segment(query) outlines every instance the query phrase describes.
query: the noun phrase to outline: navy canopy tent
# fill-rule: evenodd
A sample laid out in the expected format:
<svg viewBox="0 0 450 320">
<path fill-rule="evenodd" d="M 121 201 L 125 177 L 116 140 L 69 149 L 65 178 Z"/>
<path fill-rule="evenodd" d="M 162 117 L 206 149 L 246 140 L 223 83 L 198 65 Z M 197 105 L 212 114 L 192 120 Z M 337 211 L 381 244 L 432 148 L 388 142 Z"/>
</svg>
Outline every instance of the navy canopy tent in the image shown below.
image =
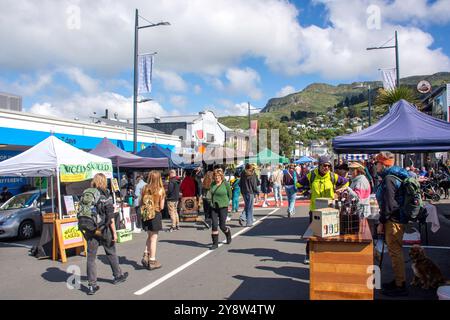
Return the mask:
<svg viewBox="0 0 450 320">
<path fill-rule="evenodd" d="M 93 149 L 89 153 L 106 158 L 111 159 L 113 166 L 125 168 L 168 168 L 168 160 L 160 158 L 146 158 L 134 155 L 127 152 L 114 145 L 111 141 L 105 138 Z"/>
<path fill-rule="evenodd" d="M 168 163 L 170 168 L 178 168 L 189 169 L 195 167 L 191 165 L 186 165 L 183 158 L 178 155 L 167 148 L 164 148 L 155 144 L 152 144 L 149 146 L 136 154 L 141 157 L 158 158 L 168 158 Z"/>
<path fill-rule="evenodd" d="M 388 114 L 381 119 L 378 123 L 362 131 L 348 135 L 336 137 L 332 142 L 333 148 L 336 153 L 375 153 L 381 151 L 388 151 L 400 153 L 449 151 L 450 149 L 450 123 L 435 118 L 427 115 L 417 110 L 415 106 L 404 100 L 400 100 L 392 106 Z"/>
</svg>

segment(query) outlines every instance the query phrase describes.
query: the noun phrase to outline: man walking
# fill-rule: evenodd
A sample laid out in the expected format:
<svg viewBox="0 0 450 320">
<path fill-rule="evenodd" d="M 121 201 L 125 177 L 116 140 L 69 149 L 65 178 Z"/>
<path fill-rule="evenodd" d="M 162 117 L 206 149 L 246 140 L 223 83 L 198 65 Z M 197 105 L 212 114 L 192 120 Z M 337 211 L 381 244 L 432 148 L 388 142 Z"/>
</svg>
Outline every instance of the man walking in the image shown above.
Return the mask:
<svg viewBox="0 0 450 320">
<path fill-rule="evenodd" d="M 244 200 L 245 206 L 244 211 L 241 215 L 239 221 L 240 225 L 244 226 L 244 222 L 246 222 L 246 227 L 250 227 L 253 226 L 253 206 L 255 194 L 259 193 L 258 192 L 257 185 L 257 178 L 253 167 L 251 164 L 247 163 L 245 167 L 245 171 L 242 174 L 241 179 L 239 184 Z"/>
<path fill-rule="evenodd" d="M 170 170 L 169 175 L 169 180 L 167 196 L 167 202 L 168 210 L 171 220 L 171 226 L 168 231 L 171 232 L 179 230 L 179 226 L 180 222 L 179 217 L 177 210 L 178 203 L 180 196 L 180 187 L 176 172 L 175 170 Z"/>
<path fill-rule="evenodd" d="M 403 237 L 407 220 L 400 211 L 399 194 L 399 190 L 401 186 L 401 181 L 405 179 L 409 176 L 406 170 L 395 165 L 395 156 L 390 152 L 381 152 L 375 157 L 378 175 L 383 179 L 376 193 L 376 197 L 380 208 L 380 213 L 379 224 L 377 228 L 377 234 L 384 234 L 389 254 L 391 258 L 395 279 L 391 282 L 383 284 L 382 293 L 388 296 L 407 296 L 405 269 L 402 245 L 403 245 Z"/>
<path fill-rule="evenodd" d="M 146 184 L 142 175 L 138 175 L 136 178 L 136 183 L 134 196 L 135 196 L 134 200 L 134 204 L 136 216 L 135 227 L 133 231 L 135 233 L 139 233 L 141 232 L 142 222 L 141 213 L 140 202 L 142 191 Z"/>
</svg>

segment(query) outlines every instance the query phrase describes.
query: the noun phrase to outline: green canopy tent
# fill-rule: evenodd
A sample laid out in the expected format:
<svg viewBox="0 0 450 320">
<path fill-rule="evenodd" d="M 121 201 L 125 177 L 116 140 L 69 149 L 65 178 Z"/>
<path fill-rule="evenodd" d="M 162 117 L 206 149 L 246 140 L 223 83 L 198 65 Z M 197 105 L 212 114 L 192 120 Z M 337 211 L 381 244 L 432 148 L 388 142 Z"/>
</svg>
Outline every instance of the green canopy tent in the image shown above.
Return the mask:
<svg viewBox="0 0 450 320">
<path fill-rule="evenodd" d="M 283 156 L 279 155 L 275 153 L 271 150 L 266 148 L 258 153 L 256 156 L 251 157 L 245 161 L 247 162 L 246 163 L 269 164 L 267 163 L 289 163 L 289 159 Z"/>
</svg>

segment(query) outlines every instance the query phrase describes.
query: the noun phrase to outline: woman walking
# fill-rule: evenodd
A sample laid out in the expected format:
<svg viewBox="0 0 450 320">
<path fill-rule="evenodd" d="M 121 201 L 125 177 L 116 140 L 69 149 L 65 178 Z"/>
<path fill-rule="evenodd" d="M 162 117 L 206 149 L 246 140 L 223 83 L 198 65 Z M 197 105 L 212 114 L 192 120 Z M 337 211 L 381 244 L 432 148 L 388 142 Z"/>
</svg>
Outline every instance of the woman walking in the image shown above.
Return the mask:
<svg viewBox="0 0 450 320">
<path fill-rule="evenodd" d="M 211 201 L 212 213 L 212 245 L 210 249 L 213 250 L 218 248 L 218 243 L 219 237 L 218 226 L 220 226 L 221 231 L 225 234 L 226 238 L 227 244 L 230 244 L 232 239 L 231 236 L 231 231 L 229 227 L 226 227 L 226 221 L 228 212 L 228 208 L 230 201 L 232 197 L 232 193 L 231 188 L 229 184 L 226 180 L 222 169 L 215 169 L 214 172 L 214 181 L 211 185 L 209 193 Z"/>
<path fill-rule="evenodd" d="M 280 165 L 278 165 L 272 176 L 272 180 L 276 205 L 276 207 L 281 207 L 283 199 L 282 200 L 282 195 L 281 190 L 282 192 L 283 175 L 284 175 L 283 171 L 283 167 L 280 163 Z"/>
<path fill-rule="evenodd" d="M 165 196 L 166 196 L 160 172 L 152 170 L 149 174 L 148 183 L 144 188 L 142 192 L 141 210 L 143 230 L 147 231 L 148 236 L 142 262 L 145 267 L 150 270 L 161 268 L 161 264 L 156 259 L 156 252 L 158 236 L 158 232 L 162 229 L 162 217 L 161 212 L 164 208 Z"/>
<path fill-rule="evenodd" d="M 96 206 L 99 211 L 100 215 L 104 217 L 105 225 L 106 227 L 101 237 L 94 232 L 87 232 L 83 235 L 87 241 L 87 264 L 88 286 L 88 295 L 94 295 L 100 288 L 97 284 L 97 270 L 95 261 L 96 259 L 98 248 L 101 245 L 104 249 L 113 273 L 114 278 L 113 283 L 117 284 L 126 280 L 128 276 L 127 272 L 123 273 L 119 265 L 119 260 L 116 251 L 115 244 L 117 237 L 114 220 L 114 209 L 112 197 L 107 187 L 107 177 L 103 174 L 96 174 L 91 183 L 91 188 L 94 188 L 98 190 L 94 196 Z"/>
<path fill-rule="evenodd" d="M 213 171 L 208 169 L 203 180 L 202 185 L 202 195 L 204 216 L 204 220 L 203 222 L 208 229 L 210 228 L 211 212 L 211 208 L 210 199 L 208 199 L 208 193 L 211 187 L 211 185 L 213 181 Z"/>
<path fill-rule="evenodd" d="M 262 206 L 263 208 L 268 207 L 268 202 L 267 200 L 269 192 L 269 183 L 270 173 L 269 168 L 270 168 L 269 164 L 265 164 L 267 165 L 263 165 L 263 167 L 261 171 L 261 177 L 260 175 L 261 181 L 261 191 L 263 195 L 263 202 Z"/>
</svg>

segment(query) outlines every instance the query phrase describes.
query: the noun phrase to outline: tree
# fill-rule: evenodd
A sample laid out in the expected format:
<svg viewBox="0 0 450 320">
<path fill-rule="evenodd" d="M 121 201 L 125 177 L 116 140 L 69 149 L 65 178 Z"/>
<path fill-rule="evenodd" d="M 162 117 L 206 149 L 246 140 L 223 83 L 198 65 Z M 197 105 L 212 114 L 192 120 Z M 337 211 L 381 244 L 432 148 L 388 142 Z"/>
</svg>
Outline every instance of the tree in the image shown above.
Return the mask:
<svg viewBox="0 0 450 320">
<path fill-rule="evenodd" d="M 291 120 L 286 116 L 282 116 L 280 120 L 282 122 L 288 122 Z"/>
<path fill-rule="evenodd" d="M 407 101 L 418 106 L 420 105 L 420 101 L 417 95 L 411 88 L 404 86 L 400 86 L 400 87 L 387 91 L 383 89 L 380 89 L 378 96 L 375 101 L 375 106 L 390 106 L 395 103 L 402 99 Z"/>
<path fill-rule="evenodd" d="M 271 144 L 271 140 L 272 130 L 278 130 L 279 138 L 279 147 L 280 153 L 289 156 L 291 155 L 294 148 L 295 141 L 293 135 L 290 134 L 286 126 L 278 121 L 272 119 L 266 120 L 261 118 L 259 128 L 262 129 L 266 129 L 268 134 L 267 139 L 267 146 L 269 149 L 273 149 Z"/>
</svg>

